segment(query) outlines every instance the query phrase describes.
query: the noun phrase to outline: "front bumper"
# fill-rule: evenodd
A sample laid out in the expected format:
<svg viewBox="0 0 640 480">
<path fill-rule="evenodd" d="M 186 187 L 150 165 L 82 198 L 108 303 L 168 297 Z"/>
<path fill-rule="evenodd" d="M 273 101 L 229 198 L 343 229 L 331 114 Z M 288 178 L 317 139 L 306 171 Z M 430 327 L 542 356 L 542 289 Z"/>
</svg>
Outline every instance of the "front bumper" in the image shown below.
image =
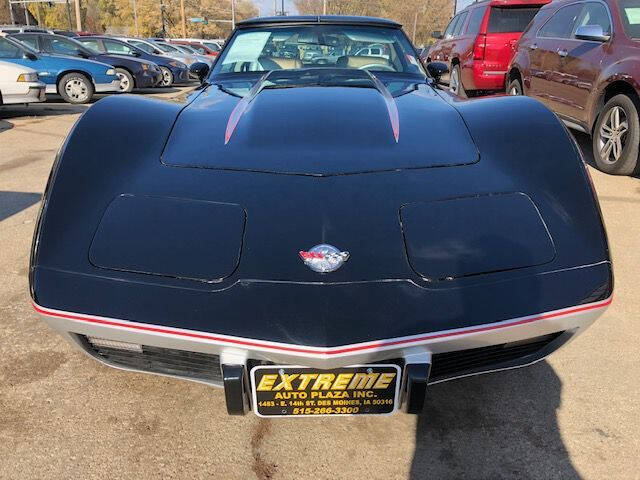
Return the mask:
<svg viewBox="0 0 640 480">
<path fill-rule="evenodd" d="M 162 78 L 162 73 L 158 70 L 153 70 L 149 69 L 140 73 L 136 76 L 136 88 L 146 88 L 153 87 L 161 82 Z"/>
<path fill-rule="evenodd" d="M 20 82 L 11 89 L 2 89 L 2 104 L 21 104 L 41 102 L 45 100 L 45 84 L 41 82 Z"/>
<path fill-rule="evenodd" d="M 190 74 L 188 68 L 182 68 L 170 67 L 174 77 L 174 83 L 186 83 L 191 81 Z"/>
<path fill-rule="evenodd" d="M 435 383 L 471 375 L 524 366 L 541 360 L 591 325 L 605 310 L 612 301 L 607 300 L 505 321 L 467 328 L 326 348 L 287 344 L 207 333 L 49 309 L 34 304 L 34 308 L 50 326 L 94 358 L 110 366 L 122 369 L 167 375 L 217 386 L 223 386 L 224 366 L 244 367 L 261 363 L 306 366 L 325 369 L 387 361 L 401 361 L 405 368 L 414 363 L 413 358 L 421 359 L 418 363 L 433 363 L 431 376 L 424 383 Z M 107 355 L 93 348 L 85 337 L 91 337 L 139 345 L 146 357 L 135 359 Z M 187 355 L 189 362 L 182 358 L 175 360 L 182 370 L 176 368 L 172 359 L 169 365 L 151 362 L 150 358 L 160 359 L 163 355 L 171 359 Z"/>
<path fill-rule="evenodd" d="M 95 93 L 99 93 L 118 92 L 120 85 L 120 79 L 116 79 L 108 83 L 95 83 Z"/>
</svg>

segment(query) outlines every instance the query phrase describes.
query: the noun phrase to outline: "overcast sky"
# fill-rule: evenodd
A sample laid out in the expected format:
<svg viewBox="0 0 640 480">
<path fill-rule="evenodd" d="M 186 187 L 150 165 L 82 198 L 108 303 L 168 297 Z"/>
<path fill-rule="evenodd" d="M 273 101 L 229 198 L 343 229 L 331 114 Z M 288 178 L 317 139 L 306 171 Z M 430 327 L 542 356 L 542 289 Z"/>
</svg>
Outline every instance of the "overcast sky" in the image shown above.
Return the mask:
<svg viewBox="0 0 640 480">
<path fill-rule="evenodd" d="M 274 5 L 274 0 L 252 0 L 258 7 L 260 16 L 268 16 L 273 15 Z M 285 0 L 285 11 L 290 14 L 296 14 L 297 12 L 293 4 L 293 0 Z M 281 4 L 282 0 L 276 0 L 278 10 L 282 9 L 281 8 Z"/>
<path fill-rule="evenodd" d="M 258 6 L 259 10 L 259 15 L 262 16 L 273 15 L 274 7 L 274 0 L 252 0 Z M 290 14 L 296 14 L 298 13 L 293 4 L 293 0 L 285 0 L 285 10 Z M 463 9 L 475 1 L 476 0 L 457 0 L 457 10 L 459 11 Z M 276 0 L 278 10 L 282 9 L 281 8 L 281 0 Z"/>
<path fill-rule="evenodd" d="M 457 6 L 457 10 L 459 11 L 463 9 L 472 3 L 473 3 L 474 0 L 458 0 Z"/>
</svg>

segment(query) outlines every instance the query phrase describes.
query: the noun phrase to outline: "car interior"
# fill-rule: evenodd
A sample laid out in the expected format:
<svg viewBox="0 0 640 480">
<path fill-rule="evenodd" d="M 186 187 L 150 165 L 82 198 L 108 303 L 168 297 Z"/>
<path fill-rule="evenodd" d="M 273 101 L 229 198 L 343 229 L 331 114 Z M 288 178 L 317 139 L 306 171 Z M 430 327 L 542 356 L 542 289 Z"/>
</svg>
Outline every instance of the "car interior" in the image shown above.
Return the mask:
<svg viewBox="0 0 640 480">
<path fill-rule="evenodd" d="M 315 68 L 345 68 L 387 72 L 422 73 L 421 67 L 410 44 L 399 29 L 384 29 L 361 26 L 337 26 L 304 26 L 251 29 L 238 32 L 216 66 L 217 73 L 259 72 L 286 69 Z"/>
</svg>

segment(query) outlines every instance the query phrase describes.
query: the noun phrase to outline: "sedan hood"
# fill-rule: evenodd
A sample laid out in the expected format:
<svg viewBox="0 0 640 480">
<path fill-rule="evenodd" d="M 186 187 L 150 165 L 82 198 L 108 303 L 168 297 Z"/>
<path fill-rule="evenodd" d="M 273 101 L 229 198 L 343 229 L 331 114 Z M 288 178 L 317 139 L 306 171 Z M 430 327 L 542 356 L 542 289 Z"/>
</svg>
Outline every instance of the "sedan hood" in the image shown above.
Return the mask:
<svg viewBox="0 0 640 480">
<path fill-rule="evenodd" d="M 211 85 L 180 113 L 168 140 L 162 158 L 164 164 L 186 167 L 226 170 L 259 171 L 273 173 L 321 176 L 473 164 L 479 160 L 478 151 L 459 113 L 425 84 L 408 84 L 396 89 L 393 97 L 384 85 L 366 87 L 361 84 L 357 87 L 312 85 L 303 87 L 254 89 L 242 99 L 221 86 Z"/>
</svg>

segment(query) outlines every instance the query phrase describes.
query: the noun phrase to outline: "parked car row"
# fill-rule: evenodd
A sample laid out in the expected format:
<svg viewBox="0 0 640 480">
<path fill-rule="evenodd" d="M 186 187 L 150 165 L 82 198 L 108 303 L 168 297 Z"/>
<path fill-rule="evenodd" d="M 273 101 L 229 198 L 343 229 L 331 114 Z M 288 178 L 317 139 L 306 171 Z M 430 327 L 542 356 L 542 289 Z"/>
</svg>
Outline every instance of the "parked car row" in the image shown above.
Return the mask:
<svg viewBox="0 0 640 480">
<path fill-rule="evenodd" d="M 639 169 L 640 121 L 640 66 L 637 59 L 640 49 L 640 0 L 492 0 L 475 3 L 455 16 L 443 34 L 433 33 L 440 39 L 430 50 L 427 62 L 444 62 L 448 71 L 441 80 L 453 92 L 461 97 L 506 91 L 509 95 L 526 95 L 537 99 L 553 111 L 568 127 L 592 135 L 595 166 L 607 173 L 625 175 L 637 173 Z"/>
<path fill-rule="evenodd" d="M 23 92 L 25 85 L 17 85 L 17 75 L 26 75 L 30 78 L 33 70 L 36 75 L 36 82 L 42 83 L 46 94 L 60 94 L 66 102 L 79 104 L 89 102 L 95 93 L 128 93 L 138 88 L 168 87 L 176 83 L 186 83 L 197 79 L 196 73 L 190 73 L 190 67 L 203 63 L 210 69 L 220 48 L 218 44 L 197 49 L 190 46 L 199 42 L 193 40 L 185 40 L 174 44 L 163 40 L 131 38 L 84 34 L 73 38 L 67 34 L 55 34 L 48 30 L 37 27 L 0 26 L 0 62 L 0 77 L 4 83 L 10 82 L 13 87 L 4 86 L 0 93 L 6 104 L 9 98 L 18 98 L 13 92 Z M 19 103 L 44 100 L 41 94 L 31 91 L 17 96 L 26 100 Z M 7 63 L 25 67 L 19 73 Z M 218 49 L 213 55 L 215 45 Z"/>
</svg>

